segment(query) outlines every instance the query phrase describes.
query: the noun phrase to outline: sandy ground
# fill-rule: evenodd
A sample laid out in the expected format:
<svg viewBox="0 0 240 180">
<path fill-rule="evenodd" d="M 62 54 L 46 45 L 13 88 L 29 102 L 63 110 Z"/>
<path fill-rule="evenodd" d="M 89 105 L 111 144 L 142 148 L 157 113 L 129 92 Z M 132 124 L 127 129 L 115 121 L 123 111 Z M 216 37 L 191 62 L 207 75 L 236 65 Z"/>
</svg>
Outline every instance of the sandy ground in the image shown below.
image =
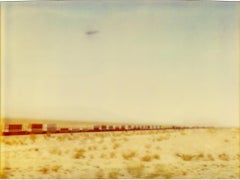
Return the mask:
<svg viewBox="0 0 240 180">
<path fill-rule="evenodd" d="M 240 178 L 240 141 L 239 137 L 240 129 L 227 129 L 203 129 L 169 130 L 136 131 L 128 132 L 109 132 L 89 133 L 38 135 L 14 136 L 1 137 L 1 177 L 4 178 Z"/>
</svg>

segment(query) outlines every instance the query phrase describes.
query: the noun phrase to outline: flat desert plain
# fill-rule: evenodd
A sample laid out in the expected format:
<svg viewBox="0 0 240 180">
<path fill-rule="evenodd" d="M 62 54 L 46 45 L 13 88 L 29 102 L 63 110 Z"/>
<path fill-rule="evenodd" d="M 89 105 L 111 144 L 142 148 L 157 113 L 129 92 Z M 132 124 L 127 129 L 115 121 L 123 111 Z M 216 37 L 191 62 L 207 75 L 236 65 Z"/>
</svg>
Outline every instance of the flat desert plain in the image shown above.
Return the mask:
<svg viewBox="0 0 240 180">
<path fill-rule="evenodd" d="M 239 137 L 240 129 L 234 128 L 208 128 L 207 129 L 159 130 L 116 132 L 79 133 L 69 134 L 51 134 L 33 135 L 11 136 L 1 136 L 1 178 L 240 178 L 240 141 Z"/>
</svg>

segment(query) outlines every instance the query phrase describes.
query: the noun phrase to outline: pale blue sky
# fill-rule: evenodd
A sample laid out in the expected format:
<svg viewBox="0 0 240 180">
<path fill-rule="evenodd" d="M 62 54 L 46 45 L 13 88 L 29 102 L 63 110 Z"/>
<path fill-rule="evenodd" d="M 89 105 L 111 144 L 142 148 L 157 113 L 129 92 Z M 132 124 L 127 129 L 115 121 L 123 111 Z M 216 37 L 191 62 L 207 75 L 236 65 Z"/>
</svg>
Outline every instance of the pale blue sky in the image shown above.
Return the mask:
<svg viewBox="0 0 240 180">
<path fill-rule="evenodd" d="M 235 2 L 180 2 L 134 1 L 129 2 L 125 1 L 98 1 L 66 2 L 12 2 L 4 3 L 2 7 L 3 17 L 3 83 L 3 116 L 12 117 L 38 118 L 51 119 L 102 121 L 139 122 L 184 125 L 202 125 L 239 126 L 238 112 L 239 64 L 239 5 Z M 87 31 L 98 31 L 97 33 L 87 36 Z"/>
</svg>

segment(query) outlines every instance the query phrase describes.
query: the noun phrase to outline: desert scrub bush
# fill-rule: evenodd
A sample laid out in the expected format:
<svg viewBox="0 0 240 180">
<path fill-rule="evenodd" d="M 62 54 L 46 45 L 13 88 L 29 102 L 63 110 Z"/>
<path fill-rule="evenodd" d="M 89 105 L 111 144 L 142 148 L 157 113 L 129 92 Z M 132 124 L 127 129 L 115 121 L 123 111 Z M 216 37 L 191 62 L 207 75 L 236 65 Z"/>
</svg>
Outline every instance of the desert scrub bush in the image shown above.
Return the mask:
<svg viewBox="0 0 240 180">
<path fill-rule="evenodd" d="M 111 152 L 110 154 L 110 158 L 115 158 L 116 157 L 116 153 L 115 152 Z"/>
<path fill-rule="evenodd" d="M 240 154 L 239 152 L 236 156 L 237 159 L 240 160 Z"/>
<path fill-rule="evenodd" d="M 145 147 L 146 148 L 148 149 L 151 148 L 151 144 L 146 144 Z"/>
<path fill-rule="evenodd" d="M 32 143 L 36 143 L 35 142 L 37 138 L 35 134 L 30 134 L 29 137 Z"/>
<path fill-rule="evenodd" d="M 218 131 L 214 128 L 208 128 L 207 131 L 209 133 L 214 134 Z"/>
<path fill-rule="evenodd" d="M 106 158 L 108 156 L 104 153 L 103 152 L 100 156 L 100 158 Z"/>
<path fill-rule="evenodd" d="M 112 145 L 114 146 L 111 148 L 116 149 L 120 147 L 120 144 L 116 143 Z"/>
<path fill-rule="evenodd" d="M 228 155 L 224 153 L 220 154 L 218 156 L 219 159 L 225 161 L 229 161 L 230 159 L 229 155 Z"/>
<path fill-rule="evenodd" d="M 0 178 L 3 179 L 8 179 L 9 178 L 7 174 L 8 173 L 2 172 L 0 174 Z"/>
<path fill-rule="evenodd" d="M 145 165 L 138 163 L 140 164 L 131 164 L 126 167 L 126 171 L 127 171 L 129 175 L 130 175 L 132 176 L 128 178 L 141 178 L 144 172 L 145 167 L 143 166 Z"/>
<path fill-rule="evenodd" d="M 87 151 L 91 151 L 96 150 L 99 148 L 95 145 L 91 145 L 93 146 L 89 145 L 87 149 L 89 150 Z"/>
<path fill-rule="evenodd" d="M 47 174 L 49 172 L 49 168 L 46 167 L 43 167 L 39 168 L 38 172 L 39 171 L 43 174 Z"/>
<path fill-rule="evenodd" d="M 85 158 L 85 152 L 87 152 L 83 149 L 79 149 L 77 150 L 76 150 L 73 156 L 73 158 L 78 159 Z"/>
<path fill-rule="evenodd" d="M 92 154 L 90 154 L 89 157 L 90 159 L 94 159 L 94 155 Z"/>
<path fill-rule="evenodd" d="M 136 151 L 132 151 L 128 150 L 130 151 L 124 152 L 122 153 L 122 157 L 126 160 L 128 160 L 135 157 L 137 155 Z"/>
<path fill-rule="evenodd" d="M 160 156 L 158 154 L 154 154 L 152 157 L 155 159 L 160 159 Z"/>
<path fill-rule="evenodd" d="M 58 141 L 62 141 L 66 140 L 67 137 L 66 134 L 62 134 L 64 135 L 58 135 L 57 138 Z"/>
<path fill-rule="evenodd" d="M 181 131 L 180 132 L 181 135 L 186 135 L 187 133 L 186 134 L 185 130 L 183 130 Z"/>
<path fill-rule="evenodd" d="M 62 150 L 58 148 L 54 147 L 52 148 L 50 148 L 48 152 L 53 155 L 60 155 L 58 156 L 62 155 Z"/>
<path fill-rule="evenodd" d="M 192 155 L 188 154 L 184 154 L 176 153 L 176 156 L 181 158 L 182 160 L 187 161 L 196 160 L 209 161 L 213 161 L 215 160 L 213 156 L 210 154 L 204 155 L 203 153 L 193 154 Z"/>
<path fill-rule="evenodd" d="M 119 177 L 119 170 L 112 170 L 110 173 L 109 171 L 108 178 L 115 179 Z"/>
<path fill-rule="evenodd" d="M 12 138 L 10 139 L 11 138 L 7 139 L 5 137 L 3 141 L 5 145 L 18 145 L 18 141 L 17 140 Z"/>
<path fill-rule="evenodd" d="M 187 161 L 191 161 L 194 157 L 194 155 L 185 154 L 177 153 L 176 152 L 176 156 L 181 158 L 182 160 Z"/>
<path fill-rule="evenodd" d="M 150 162 L 152 160 L 152 156 L 148 155 L 146 155 L 142 157 L 141 160 L 146 162 Z"/>
<path fill-rule="evenodd" d="M 60 165 L 55 165 L 51 167 L 51 170 L 54 172 L 58 172 L 62 166 Z"/>
<path fill-rule="evenodd" d="M 147 178 L 167 178 L 165 179 L 173 178 L 176 172 L 176 168 L 172 167 L 168 165 L 158 164 L 156 164 L 154 169 L 156 170 L 152 173 L 147 176 L 154 176 L 152 177 L 144 177 Z"/>
<path fill-rule="evenodd" d="M 47 133 L 43 135 L 44 139 L 47 139 L 52 137 L 51 133 L 47 132 Z"/>
<path fill-rule="evenodd" d="M 160 136 L 155 139 L 158 141 L 160 141 L 167 140 L 171 137 L 168 135 L 164 135 L 166 136 Z"/>
<path fill-rule="evenodd" d="M 130 140 L 126 137 L 125 136 L 122 140 L 126 142 L 127 141 L 128 141 Z"/>
<path fill-rule="evenodd" d="M 214 161 L 215 160 L 213 156 L 210 154 L 208 154 L 205 158 L 206 161 Z"/>
<path fill-rule="evenodd" d="M 97 171 L 95 175 L 96 177 L 96 178 L 100 179 L 104 178 L 104 173 L 101 169 Z"/>
<path fill-rule="evenodd" d="M 105 144 L 102 148 L 102 150 L 107 150 L 107 146 Z"/>
</svg>

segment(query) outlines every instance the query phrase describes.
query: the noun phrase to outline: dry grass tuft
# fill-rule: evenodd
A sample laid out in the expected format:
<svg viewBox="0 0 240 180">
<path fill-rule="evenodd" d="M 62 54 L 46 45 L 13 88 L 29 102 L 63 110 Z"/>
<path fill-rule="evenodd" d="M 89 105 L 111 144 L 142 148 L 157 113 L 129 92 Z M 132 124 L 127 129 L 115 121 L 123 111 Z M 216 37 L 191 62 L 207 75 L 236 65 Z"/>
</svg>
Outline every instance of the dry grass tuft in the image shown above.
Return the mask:
<svg viewBox="0 0 240 180">
<path fill-rule="evenodd" d="M 61 141 L 65 141 L 67 138 L 66 134 L 62 134 L 64 135 L 59 135 L 57 136 L 57 140 L 61 142 Z"/>
<path fill-rule="evenodd" d="M 166 136 L 160 136 L 155 139 L 158 141 L 160 141 L 167 140 L 171 137 L 168 135 L 164 135 Z"/>
<path fill-rule="evenodd" d="M 100 156 L 100 158 L 104 158 L 103 159 L 107 157 L 108 156 L 104 153 L 103 152 Z"/>
<path fill-rule="evenodd" d="M 116 142 L 113 146 L 113 149 L 116 149 L 120 147 L 121 146 L 117 143 Z"/>
<path fill-rule="evenodd" d="M 115 158 L 116 157 L 116 153 L 115 152 L 111 152 L 110 154 L 110 158 Z"/>
<path fill-rule="evenodd" d="M 176 156 L 181 158 L 182 160 L 187 161 L 196 160 L 209 161 L 213 161 L 215 160 L 213 156 L 210 154 L 204 155 L 203 153 L 193 154 L 194 155 L 186 154 L 176 153 Z"/>
<path fill-rule="evenodd" d="M 46 167 L 42 167 L 38 170 L 43 174 L 47 174 L 49 171 L 50 170 Z"/>
<path fill-rule="evenodd" d="M 104 177 L 104 172 L 102 170 L 98 170 L 100 171 L 97 171 L 96 175 L 95 173 L 96 178 L 101 179 L 105 178 Z"/>
<path fill-rule="evenodd" d="M 62 166 L 60 165 L 56 165 L 54 166 L 50 169 L 54 172 L 58 172 L 59 170 Z"/>
<path fill-rule="evenodd" d="M 156 173 L 154 174 L 156 179 L 156 177 L 161 178 L 159 177 L 168 179 L 174 177 L 175 173 L 174 169 L 175 169 L 174 167 L 170 168 L 172 167 L 168 165 L 159 164 L 155 165 L 155 171 Z"/>
<path fill-rule="evenodd" d="M 38 137 L 34 134 L 30 134 L 29 137 L 33 144 L 34 142 L 35 144 L 35 142 L 37 138 Z"/>
<path fill-rule="evenodd" d="M 153 157 L 155 159 L 160 159 L 160 156 L 158 154 L 154 154 Z"/>
<path fill-rule="evenodd" d="M 130 151 L 122 153 L 122 157 L 126 160 L 128 160 L 133 158 L 138 154 L 134 151 Z"/>
<path fill-rule="evenodd" d="M 194 157 L 194 155 L 190 155 L 186 154 L 176 153 L 176 156 L 181 158 L 182 160 L 187 161 L 191 161 Z"/>
<path fill-rule="evenodd" d="M 146 162 L 150 162 L 152 160 L 152 156 L 148 155 L 146 155 L 142 157 L 141 160 Z"/>
<path fill-rule="evenodd" d="M 8 179 L 9 178 L 6 173 L 1 173 L 0 176 L 1 179 Z"/>
<path fill-rule="evenodd" d="M 224 153 L 220 154 L 218 156 L 219 159 L 225 161 L 229 161 L 230 159 L 229 155 L 228 155 Z"/>
<path fill-rule="evenodd" d="M 76 150 L 76 151 L 73 157 L 73 158 L 78 159 L 85 158 L 85 150 L 83 149 L 80 149 Z"/>
<path fill-rule="evenodd" d="M 151 148 L 151 144 L 146 144 L 145 147 L 146 148 L 148 149 Z"/>
<path fill-rule="evenodd" d="M 108 178 L 115 179 L 119 177 L 119 171 L 117 170 L 111 170 L 113 171 L 109 172 Z"/>
<path fill-rule="evenodd" d="M 54 147 L 56 148 L 51 148 L 49 151 L 49 153 L 55 155 L 60 155 L 58 156 L 62 155 L 62 150 L 58 148 Z"/>
<path fill-rule="evenodd" d="M 135 165 L 130 165 L 126 167 L 126 169 L 129 174 L 130 175 L 132 176 L 129 178 L 141 178 L 144 173 L 144 170 L 145 168 L 143 164 L 139 164 Z"/>
</svg>

